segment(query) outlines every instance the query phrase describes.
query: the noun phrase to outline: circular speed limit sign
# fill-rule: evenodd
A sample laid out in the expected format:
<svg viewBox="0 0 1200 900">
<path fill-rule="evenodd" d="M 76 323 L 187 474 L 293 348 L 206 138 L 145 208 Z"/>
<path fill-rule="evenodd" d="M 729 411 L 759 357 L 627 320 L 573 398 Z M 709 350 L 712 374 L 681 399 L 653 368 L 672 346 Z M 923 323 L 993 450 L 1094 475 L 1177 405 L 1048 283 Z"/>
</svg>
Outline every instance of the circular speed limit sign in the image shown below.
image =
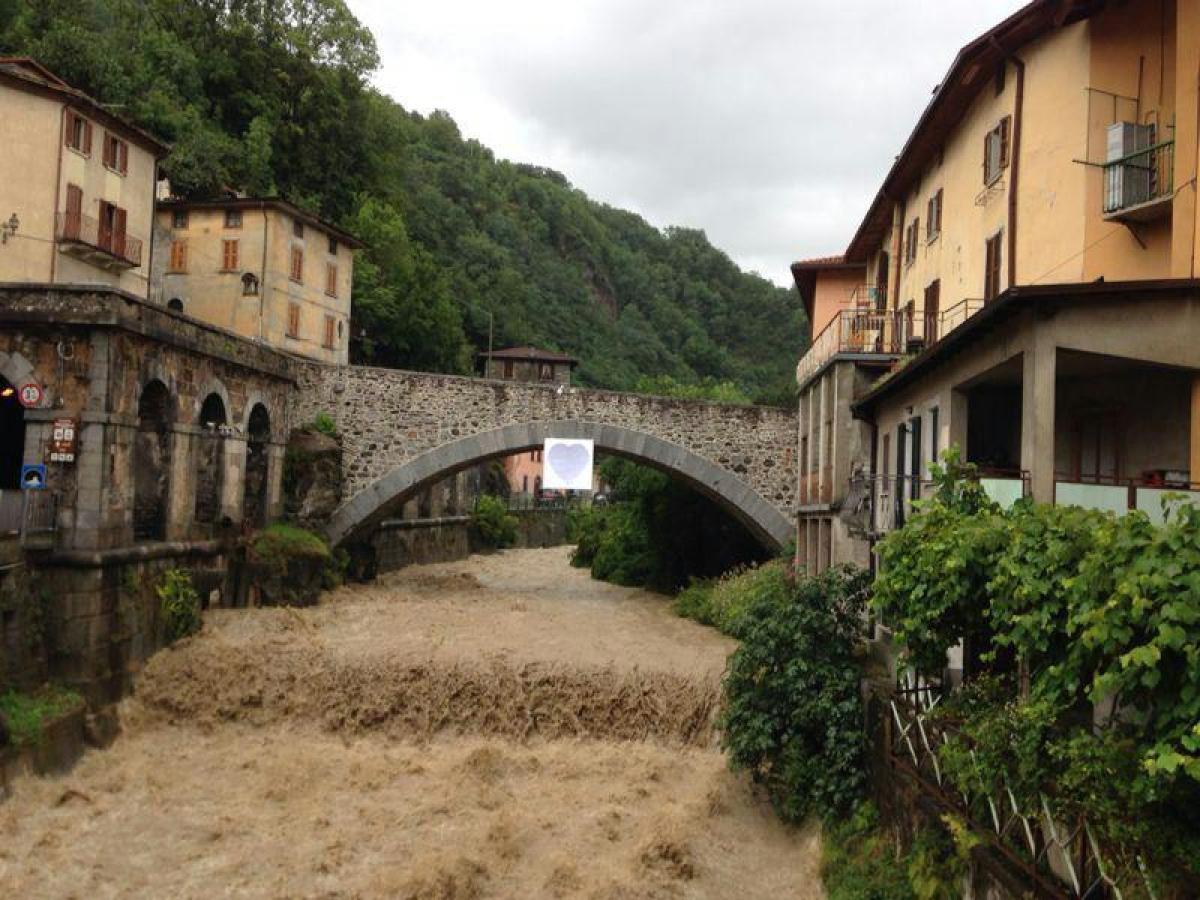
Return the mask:
<svg viewBox="0 0 1200 900">
<path fill-rule="evenodd" d="M 41 404 L 43 397 L 43 391 L 40 385 L 31 382 L 22 385 L 19 390 L 19 399 L 22 405 L 27 408 L 37 407 Z"/>
</svg>

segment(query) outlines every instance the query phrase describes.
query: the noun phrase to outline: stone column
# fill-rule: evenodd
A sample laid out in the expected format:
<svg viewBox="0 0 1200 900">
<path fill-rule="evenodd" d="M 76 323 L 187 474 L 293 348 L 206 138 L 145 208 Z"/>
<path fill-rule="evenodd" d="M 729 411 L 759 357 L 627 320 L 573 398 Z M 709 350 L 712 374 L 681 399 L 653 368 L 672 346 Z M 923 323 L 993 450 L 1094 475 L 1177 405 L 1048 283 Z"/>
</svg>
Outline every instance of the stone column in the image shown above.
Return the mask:
<svg viewBox="0 0 1200 900">
<path fill-rule="evenodd" d="M 169 436 L 170 450 L 170 470 L 167 494 L 166 540 L 175 541 L 188 540 L 191 534 L 195 508 L 195 461 L 194 457 L 196 436 L 201 430 L 196 426 L 186 425 L 174 425 Z"/>
<path fill-rule="evenodd" d="M 223 438 L 219 509 L 219 517 L 228 517 L 232 522 L 240 523 L 243 519 L 247 442 L 243 436 L 234 436 L 230 435 Z"/>
<path fill-rule="evenodd" d="M 1035 323 L 1035 333 L 1023 357 L 1021 456 L 1021 467 L 1030 473 L 1033 498 L 1038 502 L 1053 503 L 1054 493 L 1055 414 L 1056 390 L 1056 348 L 1053 337 Z"/>
<path fill-rule="evenodd" d="M 283 443 L 271 442 L 267 446 L 268 461 L 266 519 L 268 523 L 282 516 L 283 512 L 283 473 L 286 447 Z"/>
</svg>

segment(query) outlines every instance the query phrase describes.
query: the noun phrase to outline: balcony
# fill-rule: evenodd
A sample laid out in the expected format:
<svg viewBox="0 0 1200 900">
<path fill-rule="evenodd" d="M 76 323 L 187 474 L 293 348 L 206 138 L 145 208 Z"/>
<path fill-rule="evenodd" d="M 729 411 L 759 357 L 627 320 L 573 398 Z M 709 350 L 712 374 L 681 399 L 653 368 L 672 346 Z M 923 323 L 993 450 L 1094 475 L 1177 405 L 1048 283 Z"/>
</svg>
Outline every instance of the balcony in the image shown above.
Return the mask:
<svg viewBox="0 0 1200 900">
<path fill-rule="evenodd" d="M 122 232 L 116 232 L 96 219 L 82 214 L 59 212 L 56 221 L 56 238 L 63 251 L 103 268 L 113 270 L 134 268 L 141 265 L 143 244 L 141 240 Z"/>
<path fill-rule="evenodd" d="M 1103 213 L 1106 220 L 1128 222 L 1148 222 L 1168 214 L 1173 193 L 1174 140 L 1163 142 L 1103 164 L 1104 180 Z"/>
</svg>

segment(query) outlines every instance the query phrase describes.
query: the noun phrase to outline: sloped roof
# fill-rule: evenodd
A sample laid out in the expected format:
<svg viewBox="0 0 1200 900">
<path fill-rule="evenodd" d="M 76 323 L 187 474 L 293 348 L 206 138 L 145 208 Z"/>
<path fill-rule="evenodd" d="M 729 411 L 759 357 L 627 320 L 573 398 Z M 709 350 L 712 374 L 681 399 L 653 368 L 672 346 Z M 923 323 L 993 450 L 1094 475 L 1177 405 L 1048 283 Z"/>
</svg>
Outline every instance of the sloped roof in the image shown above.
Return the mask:
<svg viewBox="0 0 1200 900">
<path fill-rule="evenodd" d="M 531 346 L 520 346 L 490 351 L 482 351 L 478 354 L 479 358 L 565 363 L 574 366 L 578 364 L 578 359 L 555 351 L 544 350 Z"/>
<path fill-rule="evenodd" d="M 27 57 L 0 57 L 0 83 L 27 90 L 60 98 L 82 109 L 110 129 L 133 141 L 161 158 L 169 152 L 170 147 L 151 134 L 123 118 L 112 113 L 97 100 L 68 84 L 34 59 Z"/>
<path fill-rule="evenodd" d="M 237 197 L 229 197 L 207 200 L 169 199 L 157 201 L 157 210 L 200 210 L 253 209 L 274 208 L 331 235 L 343 244 L 353 249 L 362 249 L 365 245 L 359 238 L 280 197 L 263 197 L 259 198 Z"/>
</svg>

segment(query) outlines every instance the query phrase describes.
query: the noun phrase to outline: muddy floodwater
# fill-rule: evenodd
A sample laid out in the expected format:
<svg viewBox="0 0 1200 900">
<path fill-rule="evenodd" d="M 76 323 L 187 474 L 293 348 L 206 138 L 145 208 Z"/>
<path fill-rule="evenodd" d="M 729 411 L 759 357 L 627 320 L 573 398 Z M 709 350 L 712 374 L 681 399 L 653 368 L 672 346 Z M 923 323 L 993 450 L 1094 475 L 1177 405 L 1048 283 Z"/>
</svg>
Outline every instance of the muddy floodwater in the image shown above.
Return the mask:
<svg viewBox="0 0 1200 900">
<path fill-rule="evenodd" d="M 820 898 L 817 834 L 784 828 L 742 777 L 729 772 L 712 733 L 721 675 L 732 641 L 672 614 L 664 597 L 598 583 L 568 565 L 566 548 L 507 552 L 451 564 L 417 567 L 326 594 L 314 609 L 211 610 L 201 634 L 155 656 L 138 676 L 135 696 L 122 705 L 123 732 L 111 749 L 89 752 L 71 774 L 55 779 L 22 779 L 0 809 L 0 897 L 272 897 L 473 900 L 477 898 Z"/>
</svg>

